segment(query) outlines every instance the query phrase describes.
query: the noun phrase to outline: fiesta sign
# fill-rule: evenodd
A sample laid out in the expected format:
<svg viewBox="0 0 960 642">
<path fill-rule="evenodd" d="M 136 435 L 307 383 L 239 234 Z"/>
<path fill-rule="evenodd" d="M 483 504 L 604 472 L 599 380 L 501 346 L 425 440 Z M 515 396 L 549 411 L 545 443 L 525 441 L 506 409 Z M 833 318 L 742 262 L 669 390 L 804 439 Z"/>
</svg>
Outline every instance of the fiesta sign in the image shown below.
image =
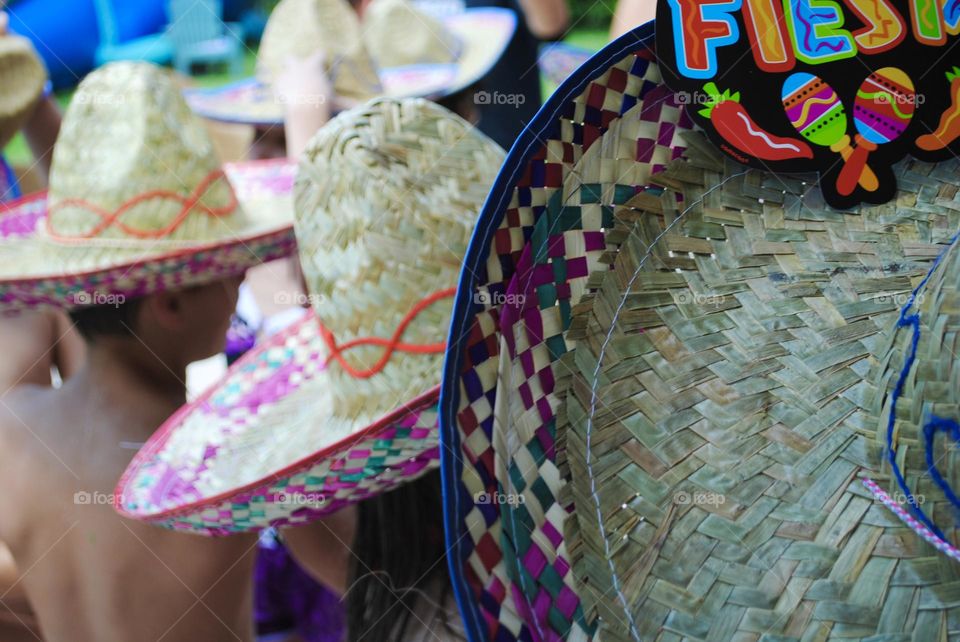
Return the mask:
<svg viewBox="0 0 960 642">
<path fill-rule="evenodd" d="M 832 206 L 845 208 L 863 201 L 882 204 L 892 197 L 897 186 L 890 166 L 906 154 L 931 162 L 954 155 L 960 134 L 960 50 L 954 53 L 952 38 L 960 33 L 960 0 L 706 0 L 660 0 L 656 25 L 658 55 L 667 83 L 684 97 L 692 116 L 720 148 L 739 162 L 779 172 L 819 172 L 822 194 Z"/>
</svg>

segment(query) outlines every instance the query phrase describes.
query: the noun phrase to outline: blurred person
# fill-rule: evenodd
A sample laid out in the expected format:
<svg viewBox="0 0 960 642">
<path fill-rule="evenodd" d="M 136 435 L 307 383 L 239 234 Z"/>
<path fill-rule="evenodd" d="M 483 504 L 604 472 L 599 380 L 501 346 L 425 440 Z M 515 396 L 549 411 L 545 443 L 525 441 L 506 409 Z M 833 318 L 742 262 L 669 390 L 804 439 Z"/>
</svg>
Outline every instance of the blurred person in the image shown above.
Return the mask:
<svg viewBox="0 0 960 642">
<path fill-rule="evenodd" d="M 40 303 L 66 308 L 86 344 L 87 358 L 59 389 L 24 382 L 9 391 L 0 405 L 0 481 L 8 491 L 0 495 L 0 535 L 22 573 L 15 582 L 26 591 L 45 641 L 252 640 L 254 535 L 224 541 L 194 538 L 123 520 L 112 509 L 114 485 L 137 447 L 186 400 L 186 366 L 221 351 L 243 274 L 247 267 L 288 254 L 293 248 L 291 221 L 282 196 L 262 197 L 249 203 L 238 197 L 214 158 L 212 145 L 166 72 L 145 63 L 114 63 L 92 73 L 81 84 L 65 118 L 53 159 L 50 192 L 40 226 L 50 238 L 39 239 L 36 230 L 0 248 L 0 285 L 7 294 L 2 308 L 22 311 Z M 98 213 L 123 211 L 122 221 Z"/>
<path fill-rule="evenodd" d="M 479 82 L 479 90 L 487 93 L 491 98 L 478 106 L 479 114 L 478 127 L 502 147 L 508 150 L 542 105 L 540 68 L 538 63 L 540 43 L 560 40 L 566 35 L 570 18 L 567 0 L 464 0 L 466 8 L 499 7 L 509 9 L 518 15 L 518 27 L 504 54 Z M 494 100 L 494 92 L 503 98 Z"/>
<path fill-rule="evenodd" d="M 28 103 L 22 108 L 15 110 L 19 117 L 12 123 L 0 123 L 0 153 L 17 129 L 21 129 L 35 160 L 30 168 L 45 185 L 49 172 L 53 147 L 59 132 L 61 118 L 59 109 L 52 95 L 52 86 L 47 78 L 41 62 L 30 45 L 23 41 L 30 52 L 5 51 L 5 55 L 13 59 L 15 55 L 19 58 L 12 66 L 5 64 L 8 69 L 12 67 L 18 70 L 18 76 L 15 81 L 25 86 L 12 91 L 8 84 L 14 79 L 7 79 L 8 86 L 4 86 L 4 77 L 0 73 L 0 90 L 12 93 Z M 19 197 L 22 193 L 15 173 L 0 154 L 0 202 Z M 2 9 L 4 3 L 0 3 L 0 38 L 15 38 L 8 31 L 9 16 Z M 30 78 L 36 74 L 42 74 L 42 81 L 37 78 Z M 40 92 L 33 91 L 39 85 Z"/>
<path fill-rule="evenodd" d="M 64 314 L 53 309 L 0 317 L 0 400 L 15 386 L 27 384 L 49 387 L 56 380 L 69 378 L 77 369 L 83 357 L 83 344 Z M 60 120 L 59 110 L 50 95 L 50 84 L 34 51 L 24 42 L 20 47 L 11 37 L 2 46 L 1 62 L 5 70 L 18 72 L 10 76 L 0 75 L 0 89 L 9 98 L 22 103 L 18 106 L 7 104 L 8 116 L 0 119 L 0 151 L 20 127 L 36 159 L 39 175 L 45 180 L 49 168 L 52 146 L 59 132 Z M 8 547 L 0 540 L 0 640 L 15 642 L 38 639 L 38 626 L 28 601 L 13 557 Z M 21 196 L 21 188 L 14 172 L 0 154 L 0 205 Z M 0 2 L 0 39 L 8 39 L 8 16 L 2 9 L 4 3 Z M 37 97 L 37 89 L 42 87 L 42 93 Z"/>
<path fill-rule="evenodd" d="M 618 0 L 611 22 L 609 38 L 613 40 L 636 27 L 654 19 L 656 14 L 657 4 L 656 0 Z"/>
</svg>

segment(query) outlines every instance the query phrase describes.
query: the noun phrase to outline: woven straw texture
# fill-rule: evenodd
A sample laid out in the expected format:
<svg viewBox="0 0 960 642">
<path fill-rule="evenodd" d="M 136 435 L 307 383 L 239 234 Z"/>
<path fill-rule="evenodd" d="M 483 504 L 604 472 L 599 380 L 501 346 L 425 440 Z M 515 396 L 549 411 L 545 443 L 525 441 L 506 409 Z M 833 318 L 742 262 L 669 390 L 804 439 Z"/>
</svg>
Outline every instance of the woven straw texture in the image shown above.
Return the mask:
<svg viewBox="0 0 960 642">
<path fill-rule="evenodd" d="M 824 207 L 814 180 L 747 170 L 723 158 L 702 139 L 690 136 L 687 157 L 651 179 L 661 190 L 647 190 L 617 208 L 606 240 L 620 249 L 604 258 L 613 268 L 593 275 L 593 292 L 577 308 L 569 332 L 577 347 L 553 365 L 563 403 L 557 411 L 562 473 L 570 479 L 563 496 L 575 506 L 574 518 L 566 521 L 566 541 L 588 620 L 598 623 L 603 640 L 824 640 L 828 639 L 941 640 L 960 636 L 950 619 L 960 570 L 912 532 L 864 489 L 857 476 L 887 481 L 885 412 L 900 363 L 888 348 L 902 307 L 960 225 L 956 160 L 936 166 L 908 161 L 897 166 L 900 193 L 887 205 L 840 212 Z M 907 463 L 907 475 L 943 523 L 954 523 L 942 494 L 925 479 L 917 424 L 902 428 L 893 444 Z"/>
<path fill-rule="evenodd" d="M 461 44 L 442 22 L 418 10 L 407 0 L 373 0 L 365 10 L 363 22 L 363 40 L 368 50 L 380 67 L 389 67 L 422 64 L 442 64 L 453 63 L 459 55 Z"/>
<path fill-rule="evenodd" d="M 896 378 L 882 368 L 901 306 L 958 227 L 957 164 L 901 166 L 902 193 L 888 205 L 843 214 L 824 207 L 810 178 L 780 178 L 756 171 L 740 176 L 700 139 L 683 132 L 691 127 L 645 52 L 627 55 L 628 47 L 652 37 L 646 26 L 610 45 L 557 91 L 533 126 L 539 135 L 516 147 L 506 163 L 509 182 L 490 196 L 476 233 L 489 244 L 465 266 L 460 285 L 486 303 L 455 311 L 451 355 L 441 405 L 441 421 L 452 570 L 472 639 L 737 640 L 935 640 L 952 638 L 957 569 L 871 496 L 855 475 L 866 471 L 895 494 L 884 459 L 887 411 Z M 916 431 L 898 425 L 894 447 L 912 489 L 937 503 L 937 525 L 949 526 L 954 518 L 928 479 Z M 688 159 L 658 173 L 691 144 Z M 640 266 L 627 298 L 619 295 Z M 590 387 L 600 362 L 596 399 Z M 601 360 L 599 350 L 612 326 L 612 334 Z"/>
<path fill-rule="evenodd" d="M 265 342 L 237 363 L 211 393 L 171 418 L 133 462 L 118 490 L 124 513 L 177 528 L 213 533 L 261 528 L 287 519 L 301 522 L 388 489 L 437 465 L 436 403 L 443 347 L 450 319 L 450 296 L 442 297 L 410 316 L 417 303 L 453 286 L 477 213 L 502 161 L 503 150 L 458 117 L 425 99 L 383 100 L 340 114 L 316 134 L 304 154 L 296 183 L 296 228 L 302 269 L 314 310 L 303 322 Z M 277 488 L 326 495 L 335 489 L 335 501 L 308 508 L 275 500 Z M 401 328 L 402 346 L 363 343 L 343 350 L 338 361 L 331 341 L 340 346 L 370 338 L 387 339 Z M 437 345 L 425 355 L 408 347 Z M 370 371 L 368 376 L 348 372 L 347 367 Z M 274 506 L 250 508 L 251 500 Z"/>
<path fill-rule="evenodd" d="M 47 76 L 46 72 L 31 43 L 24 38 L 12 35 L 2 35 L 0 39 L 0 87 L 4 88 L 0 94 L 0 150 L 4 147 L 20 128 L 33 109 L 42 93 Z"/>
<path fill-rule="evenodd" d="M 305 58 L 319 49 L 323 49 L 328 76 L 333 79 L 333 90 L 337 95 L 362 102 L 380 94 L 382 90 L 375 66 L 363 43 L 362 32 L 358 17 L 346 0 L 281 0 L 271 13 L 263 34 L 257 58 L 257 78 L 268 87 L 283 72 L 289 57 Z"/>
<path fill-rule="evenodd" d="M 207 132 L 186 105 L 168 71 L 143 63 L 117 63 L 99 68 L 81 83 L 65 116 L 53 157 L 47 215 L 37 221 L 29 237 L 0 243 L 0 302 L 13 307 L 82 305 L 99 295 L 137 296 L 168 287 L 186 286 L 243 272 L 247 268 L 290 253 L 293 248 L 291 175 L 281 164 L 266 164 L 233 176 L 254 178 L 239 198 L 216 159 Z"/>
<path fill-rule="evenodd" d="M 443 432 L 455 454 L 454 487 L 447 490 L 454 577 L 464 579 L 467 593 L 460 596 L 466 622 L 474 621 L 473 639 L 528 640 L 586 639 L 591 628 L 580 607 L 566 548 L 561 543 L 567 506 L 558 501 L 564 482 L 557 467 L 553 362 L 572 347 L 566 335 L 572 308 L 583 294 L 589 274 L 608 267 L 599 261 L 607 250 L 602 229 L 611 224 L 613 207 L 633 197 L 647 182 L 650 175 L 682 152 L 677 125 L 688 125 L 680 107 L 665 88 L 647 50 L 632 54 L 638 39 L 615 43 L 617 58 L 586 82 L 557 90 L 571 98 L 555 105 L 558 117 L 544 127 L 526 150 L 516 146 L 513 154 L 525 154 L 501 197 L 495 192 L 488 201 L 477 234 L 485 234 L 485 226 L 495 225 L 487 250 L 461 274 L 461 291 L 476 292 L 462 327 L 455 322 L 452 343 L 460 349 L 455 384 L 459 394 L 452 434 Z M 515 288 L 520 276 L 537 280 L 530 291 Z M 485 499 L 503 492 L 519 499 L 498 503 Z M 516 315 L 509 309 L 525 297 L 526 308 Z M 517 395 L 502 395 L 501 382 Z M 505 331 L 515 321 L 517 329 Z"/>
</svg>

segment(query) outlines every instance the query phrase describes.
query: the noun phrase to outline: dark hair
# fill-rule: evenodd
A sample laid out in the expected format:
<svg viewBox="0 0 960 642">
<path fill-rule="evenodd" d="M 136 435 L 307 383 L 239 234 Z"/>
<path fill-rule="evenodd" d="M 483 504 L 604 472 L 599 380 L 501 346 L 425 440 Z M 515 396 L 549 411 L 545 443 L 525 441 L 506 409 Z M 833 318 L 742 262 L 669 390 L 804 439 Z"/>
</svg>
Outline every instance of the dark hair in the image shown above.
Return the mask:
<svg viewBox="0 0 960 642">
<path fill-rule="evenodd" d="M 103 304 L 71 309 L 68 314 L 79 332 L 88 342 L 104 336 L 117 336 L 121 337 L 132 336 L 136 318 L 136 313 L 139 307 L 140 299 L 127 299 L 120 303 Z"/>
<path fill-rule="evenodd" d="M 421 593 L 436 588 L 436 578 L 442 578 L 446 586 L 440 595 L 430 595 L 431 600 L 445 604 L 450 587 L 448 579 L 442 520 L 442 498 L 439 471 L 434 471 L 397 489 L 359 504 L 357 530 L 346 599 L 349 641 L 354 642 L 360 639 L 379 642 L 401 641 L 407 638 L 407 630 Z"/>
</svg>

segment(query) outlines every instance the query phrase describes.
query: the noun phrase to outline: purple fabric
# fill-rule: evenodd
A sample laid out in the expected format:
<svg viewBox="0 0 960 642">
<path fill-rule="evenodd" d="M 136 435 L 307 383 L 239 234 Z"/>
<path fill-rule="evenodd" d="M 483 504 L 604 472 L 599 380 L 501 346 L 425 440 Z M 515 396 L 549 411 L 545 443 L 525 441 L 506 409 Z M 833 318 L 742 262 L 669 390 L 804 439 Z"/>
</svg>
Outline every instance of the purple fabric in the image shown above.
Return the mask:
<svg viewBox="0 0 960 642">
<path fill-rule="evenodd" d="M 254 575 L 255 591 L 254 613 L 258 636 L 267 636 L 279 633 L 296 633 L 306 642 L 341 642 L 345 641 L 346 623 L 344 605 L 338 596 L 308 575 L 295 561 L 277 537 L 273 528 L 261 533 Z M 230 364 L 255 345 L 256 333 L 239 315 L 234 313 L 228 333 L 226 352 Z"/>
<path fill-rule="evenodd" d="M 241 317 L 237 314 L 231 315 L 231 322 L 227 334 L 225 352 L 229 364 L 231 364 L 254 346 L 256 339 L 256 331 Z"/>
<path fill-rule="evenodd" d="M 255 571 L 255 616 L 258 634 L 265 635 L 282 632 L 295 632 L 306 642 L 342 642 L 345 638 L 345 614 L 343 604 L 336 594 L 315 581 L 300 568 L 284 547 L 269 534 L 265 534 L 261 539 Z"/>
</svg>

